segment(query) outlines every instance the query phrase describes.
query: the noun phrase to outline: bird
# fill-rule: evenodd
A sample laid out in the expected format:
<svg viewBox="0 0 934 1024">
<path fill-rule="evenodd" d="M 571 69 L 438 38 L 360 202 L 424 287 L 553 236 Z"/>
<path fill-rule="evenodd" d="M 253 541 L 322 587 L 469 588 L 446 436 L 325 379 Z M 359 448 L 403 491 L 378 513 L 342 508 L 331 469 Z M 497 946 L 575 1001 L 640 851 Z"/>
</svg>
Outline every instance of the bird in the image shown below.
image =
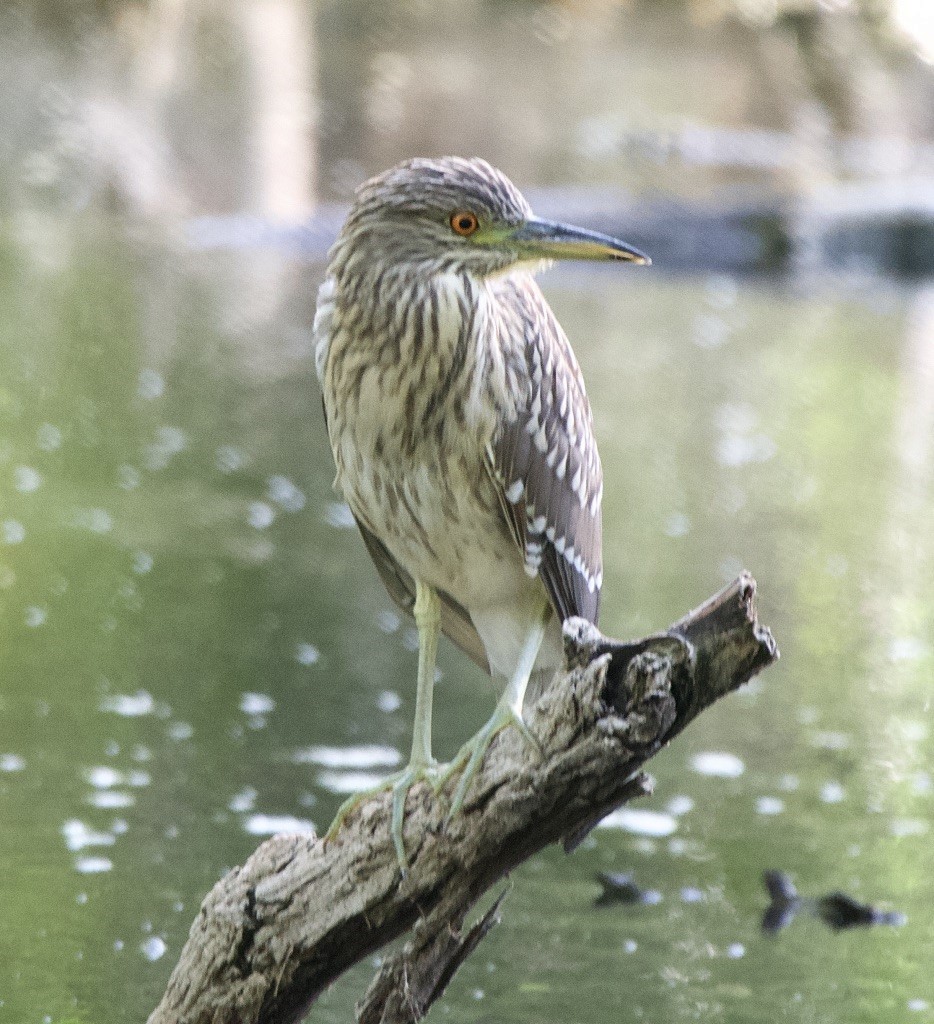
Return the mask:
<svg viewBox="0 0 934 1024">
<path fill-rule="evenodd" d="M 351 510 L 368 553 L 394 602 L 414 616 L 418 635 L 418 668 L 411 754 L 407 766 L 377 786 L 344 802 L 325 837 L 332 840 L 355 807 L 375 790 L 392 791 L 391 837 L 402 872 L 408 864 L 403 838 L 406 797 L 416 782 L 427 781 L 438 793 L 459 774 L 447 820 L 459 812 L 492 740 L 505 727 L 515 727 L 533 748 L 539 745 L 523 719 L 524 694 L 533 674 L 554 672 L 562 666 L 562 623 L 573 615 L 597 623 L 602 583 L 602 471 L 582 372 L 565 334 L 533 276 L 558 259 L 651 263 L 639 249 L 608 235 L 538 218 L 517 186 L 483 158 L 410 158 L 360 185 L 334 245 L 318 292 L 313 331 L 315 363 L 336 471 L 334 486 Z M 491 718 L 446 766 L 432 757 L 431 726 L 436 653 L 441 632 L 504 687 Z"/>
</svg>

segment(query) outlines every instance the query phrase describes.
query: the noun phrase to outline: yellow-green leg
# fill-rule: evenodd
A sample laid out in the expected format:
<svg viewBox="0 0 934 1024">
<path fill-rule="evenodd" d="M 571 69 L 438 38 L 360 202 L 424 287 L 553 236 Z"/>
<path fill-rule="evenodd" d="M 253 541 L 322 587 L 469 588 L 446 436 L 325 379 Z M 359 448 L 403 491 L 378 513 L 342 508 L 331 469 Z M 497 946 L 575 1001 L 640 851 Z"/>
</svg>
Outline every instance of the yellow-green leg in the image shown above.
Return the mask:
<svg viewBox="0 0 934 1024">
<path fill-rule="evenodd" d="M 470 785 L 481 765 L 492 740 L 500 730 L 508 726 L 515 726 L 526 741 L 541 755 L 540 745 L 527 726 L 522 715 L 525 692 L 551 615 L 551 607 L 546 605 L 527 637 L 522 649 L 518 663 L 492 716 L 471 739 L 467 741 L 440 777 L 441 787 L 463 766 L 463 770 L 453 797 L 447 819 L 449 821 L 460 811 Z"/>
<path fill-rule="evenodd" d="M 326 840 L 334 837 L 349 814 L 370 796 L 387 791 L 392 791 L 391 835 L 401 869 L 405 871 L 408 863 L 403 842 L 403 832 L 405 801 L 409 791 L 418 781 L 426 780 L 436 785 L 439 775 L 439 768 L 431 753 L 432 704 L 435 667 L 441 615 L 440 601 L 433 587 L 416 582 L 416 601 L 413 609 L 419 638 L 419 656 L 415 715 L 410 759 L 405 769 L 391 775 L 376 786 L 350 797 L 339 809 L 325 836 Z"/>
</svg>

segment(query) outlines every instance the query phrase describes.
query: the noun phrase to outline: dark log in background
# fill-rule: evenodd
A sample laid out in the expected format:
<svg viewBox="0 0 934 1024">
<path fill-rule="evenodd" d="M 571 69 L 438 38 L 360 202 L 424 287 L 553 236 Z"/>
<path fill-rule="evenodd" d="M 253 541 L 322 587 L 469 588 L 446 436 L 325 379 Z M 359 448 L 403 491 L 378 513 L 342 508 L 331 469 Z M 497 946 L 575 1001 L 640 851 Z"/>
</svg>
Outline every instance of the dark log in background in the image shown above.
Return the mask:
<svg viewBox="0 0 934 1024">
<path fill-rule="evenodd" d="M 151 1024 L 283 1024 L 301 1021 L 318 995 L 348 968 L 410 930 L 406 947 L 386 959 L 356 1009 L 360 1024 L 407 1024 L 421 1019 L 462 963 L 496 922 L 502 893 L 473 926 L 464 928 L 465 918 L 478 900 L 519 864 L 550 843 L 561 841 L 569 853 L 608 812 L 652 788 L 640 767 L 705 708 L 738 687 L 778 657 L 774 639 L 755 617 L 755 581 L 746 573 L 666 631 L 631 644 L 610 640 L 581 619 L 565 624 L 566 672 L 557 676 L 525 716 L 544 754 L 539 760 L 514 729 L 499 733 L 470 789 L 461 814 L 445 827 L 446 802 L 423 783 L 411 791 L 405 816 L 405 843 L 411 869 L 401 876 L 389 834 L 390 796 L 381 793 L 360 806 L 331 843 L 306 835 L 278 835 L 262 844 L 243 866 L 230 871 L 206 897 Z"/>
</svg>

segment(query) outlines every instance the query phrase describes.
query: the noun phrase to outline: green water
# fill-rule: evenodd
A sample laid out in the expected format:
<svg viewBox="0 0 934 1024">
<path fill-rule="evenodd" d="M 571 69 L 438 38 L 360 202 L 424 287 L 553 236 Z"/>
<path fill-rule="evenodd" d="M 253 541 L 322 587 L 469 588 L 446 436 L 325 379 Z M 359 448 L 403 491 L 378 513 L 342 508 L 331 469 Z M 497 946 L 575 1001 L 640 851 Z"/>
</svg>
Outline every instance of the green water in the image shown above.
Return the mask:
<svg viewBox="0 0 934 1024">
<path fill-rule="evenodd" d="M 255 145 L 264 84 L 250 73 L 249 27 L 215 9 L 159 28 L 134 5 L 16 5 L 0 16 L 0 592 L 0 1022 L 122 1024 L 143 1020 L 158 1000 L 204 893 L 276 827 L 325 827 L 345 793 L 390 767 L 408 748 L 416 676 L 412 629 L 395 614 L 330 483 L 333 472 L 314 379 L 310 328 L 320 267 L 280 248 L 197 251 L 185 242 L 189 215 L 271 211 L 257 198 Z M 651 765 L 657 792 L 632 815 L 596 832 L 572 858 L 550 849 L 515 873 L 501 923 L 462 969 L 430 1019 L 519 1024 L 702 1021 L 850 1024 L 934 1020 L 934 734 L 934 291 L 870 279 L 773 282 L 704 276 L 676 278 L 652 270 L 553 270 L 542 282 L 582 361 L 593 405 L 606 476 L 604 630 L 625 638 L 665 626 L 747 567 L 760 583 L 760 616 L 780 641 L 782 662 L 704 715 Z M 772 128 L 784 114 L 760 95 L 752 29 L 665 18 L 649 3 L 618 18 L 596 3 L 591 20 L 544 4 L 447 4 L 451 27 L 430 18 L 429 5 L 283 2 L 307 28 L 303 60 L 317 86 L 316 178 L 323 198 L 342 199 L 363 174 L 415 152 L 483 152 L 530 186 L 593 183 L 692 196 L 764 172 L 647 161 L 616 145 L 627 131 L 689 119 Z M 837 889 L 907 914 L 905 926 L 834 933 L 805 916 L 771 940 L 760 933 L 766 868 L 786 870 L 809 896 Z M 435 703 L 436 752 L 448 756 L 488 716 L 497 694 L 466 659 L 445 645 Z M 631 871 L 659 902 L 595 909 L 597 871 Z M 374 969 L 365 963 L 343 978 L 317 1005 L 312 1020 L 346 1022 Z"/>
<path fill-rule="evenodd" d="M 139 1021 L 156 1002 L 202 896 L 224 869 L 245 859 L 276 815 L 325 826 L 355 771 L 385 771 L 386 747 L 406 750 L 415 687 L 411 631 L 396 618 L 330 487 L 331 465 L 313 381 L 307 315 L 316 269 L 267 254 L 192 254 L 130 237 L 119 222 L 81 216 L 56 233 L 57 265 L 39 265 L 8 236 L 3 245 L 2 448 L 0 839 L 5 927 L 0 942 L 0 1014 L 7 1020 Z M 435 1016 L 465 1020 L 568 1021 L 707 1019 L 856 1021 L 928 1019 L 932 990 L 930 701 L 934 626 L 930 394 L 917 386 L 930 357 L 930 297 L 879 288 L 873 296 L 833 288 L 806 294 L 726 280 L 556 272 L 544 282 L 587 372 L 607 476 L 605 630 L 625 637 L 665 625 L 746 565 L 760 580 L 762 617 L 780 638 L 783 660 L 754 684 L 709 712 L 653 764 L 658 791 L 641 806 L 663 816 L 600 831 L 571 859 L 550 850 L 517 872 L 502 924 L 461 972 Z M 805 892 L 838 888 L 906 911 L 907 926 L 834 935 L 805 918 L 771 941 L 759 935 L 763 868 L 790 870 Z M 439 752 L 448 754 L 485 718 L 495 695 L 459 653 L 445 648 L 435 710 Z M 629 870 L 663 897 L 658 905 L 593 909 L 596 870 Z M 370 972 L 362 966 L 325 996 L 316 1019 L 345 1021 Z M 283 299 L 262 326 L 241 323 L 238 312 L 277 278 Z M 713 750 L 733 755 L 725 777 L 698 772 L 694 757 Z"/>
</svg>

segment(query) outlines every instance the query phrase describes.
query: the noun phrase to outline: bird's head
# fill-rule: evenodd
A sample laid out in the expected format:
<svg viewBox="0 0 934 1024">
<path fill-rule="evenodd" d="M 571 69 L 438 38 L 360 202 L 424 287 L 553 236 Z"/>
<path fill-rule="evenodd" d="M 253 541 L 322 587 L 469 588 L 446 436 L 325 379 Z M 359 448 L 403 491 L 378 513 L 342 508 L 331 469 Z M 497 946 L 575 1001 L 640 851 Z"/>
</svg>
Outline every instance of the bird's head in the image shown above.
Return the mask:
<svg viewBox="0 0 934 1024">
<path fill-rule="evenodd" d="M 448 157 L 437 159 L 412 159 L 361 184 L 340 239 L 350 250 L 365 249 L 367 258 L 381 265 L 415 263 L 440 272 L 464 269 L 480 277 L 500 273 L 516 265 L 563 259 L 650 263 L 648 257 L 622 241 L 602 234 L 537 218 L 525 198 L 506 176 L 483 160 Z"/>
</svg>

